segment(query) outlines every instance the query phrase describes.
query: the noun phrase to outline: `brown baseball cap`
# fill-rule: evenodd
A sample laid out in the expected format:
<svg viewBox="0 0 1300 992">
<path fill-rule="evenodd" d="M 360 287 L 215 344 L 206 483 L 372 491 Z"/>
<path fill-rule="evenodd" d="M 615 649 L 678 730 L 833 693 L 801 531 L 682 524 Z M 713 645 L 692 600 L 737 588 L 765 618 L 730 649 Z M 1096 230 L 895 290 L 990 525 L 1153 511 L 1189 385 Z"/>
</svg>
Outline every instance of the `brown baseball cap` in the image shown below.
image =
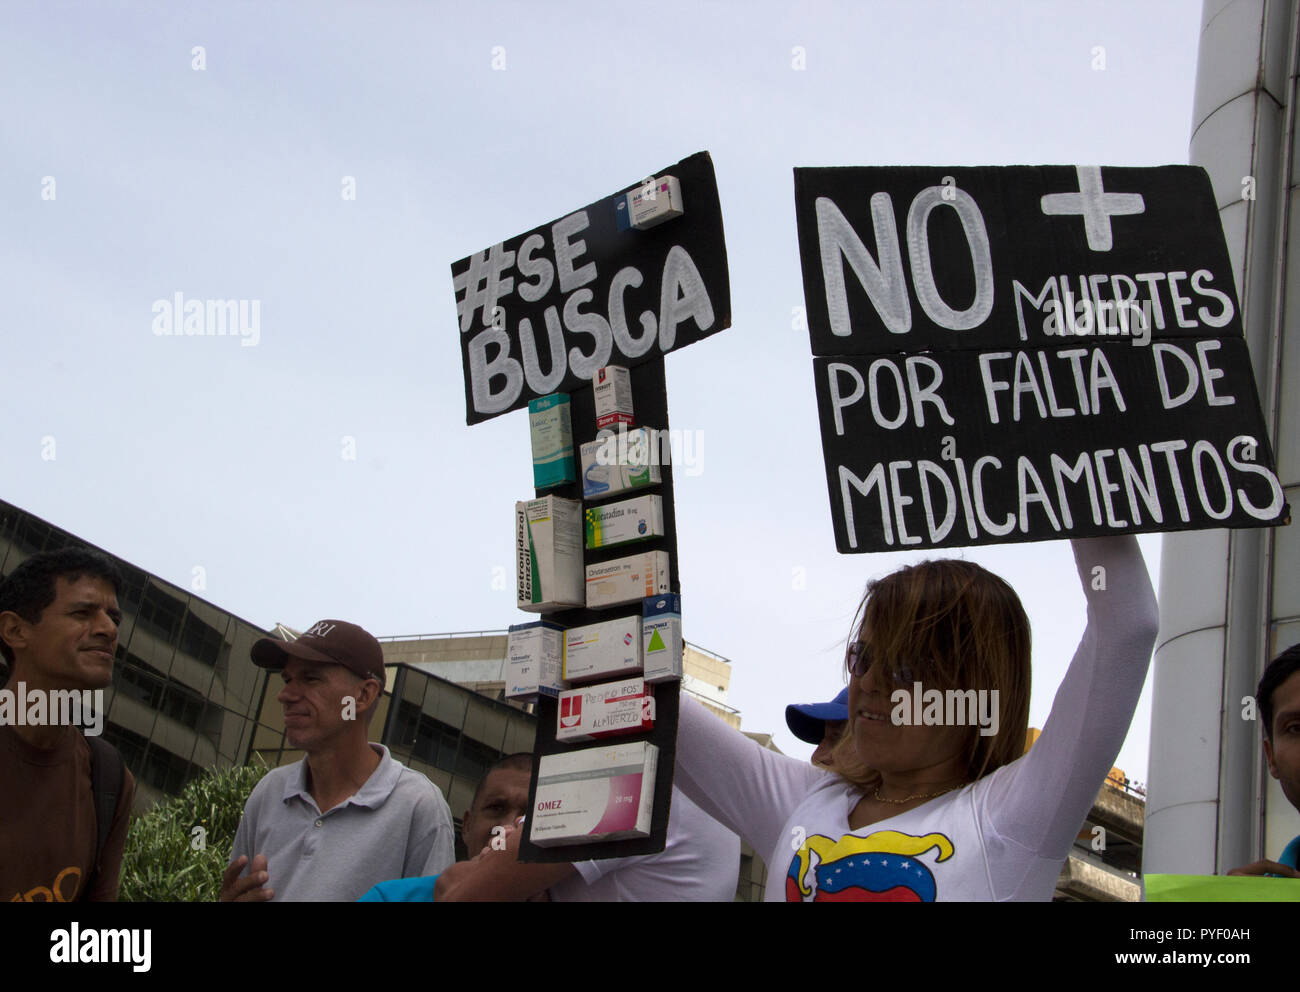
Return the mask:
<svg viewBox="0 0 1300 992">
<path fill-rule="evenodd" d="M 317 622 L 296 640 L 288 641 L 268 637 L 258 640 L 251 649 L 250 656 L 254 663 L 263 668 L 275 670 L 282 669 L 290 657 L 322 663 L 340 664 L 363 678 L 376 678 L 383 686 L 385 677 L 382 649 L 377 639 L 358 625 L 338 620 L 326 619 Z"/>
</svg>

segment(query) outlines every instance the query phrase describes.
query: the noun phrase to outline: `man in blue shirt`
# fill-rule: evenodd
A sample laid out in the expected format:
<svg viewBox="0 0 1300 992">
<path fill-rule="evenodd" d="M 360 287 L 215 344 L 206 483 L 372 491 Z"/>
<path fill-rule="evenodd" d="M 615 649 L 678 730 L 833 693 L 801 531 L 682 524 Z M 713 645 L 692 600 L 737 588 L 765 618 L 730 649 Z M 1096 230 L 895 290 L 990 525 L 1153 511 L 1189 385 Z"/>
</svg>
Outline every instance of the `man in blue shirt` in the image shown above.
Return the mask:
<svg viewBox="0 0 1300 992">
<path fill-rule="evenodd" d="M 1270 773 L 1279 783 L 1285 796 L 1296 810 L 1300 812 L 1300 643 L 1283 652 L 1269 664 L 1261 678 L 1256 695 L 1264 736 L 1263 748 Z M 1285 848 L 1277 861 L 1262 860 L 1230 871 L 1228 875 L 1267 875 L 1300 879 L 1300 836 L 1296 836 Z"/>
<path fill-rule="evenodd" d="M 527 810 L 532 754 L 511 755 L 488 771 L 465 816 L 462 833 L 470 858 L 435 876 L 397 879 L 374 886 L 360 901 L 504 901 L 730 901 L 735 895 L 740 850 L 739 839 L 674 788 L 665 849 L 657 854 L 593 861 L 524 864 L 517 861 L 521 832 L 519 825 Z"/>
<path fill-rule="evenodd" d="M 495 845 L 503 850 L 506 831 L 527 813 L 532 757 L 530 753 L 517 753 L 504 758 L 491 767 L 481 780 L 462 822 L 462 838 L 471 859 Z M 433 902 L 435 885 L 439 876 L 435 875 L 395 879 L 374 885 L 357 901 L 418 902 Z"/>
</svg>

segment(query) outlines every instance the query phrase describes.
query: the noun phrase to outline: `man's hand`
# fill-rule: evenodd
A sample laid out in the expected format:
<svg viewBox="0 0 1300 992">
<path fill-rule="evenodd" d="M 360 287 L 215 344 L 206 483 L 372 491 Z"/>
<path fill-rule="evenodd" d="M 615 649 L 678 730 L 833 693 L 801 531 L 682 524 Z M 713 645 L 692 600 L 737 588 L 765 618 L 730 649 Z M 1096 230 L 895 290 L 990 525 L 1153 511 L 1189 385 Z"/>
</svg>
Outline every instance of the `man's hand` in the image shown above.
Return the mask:
<svg viewBox="0 0 1300 992">
<path fill-rule="evenodd" d="M 241 878 L 240 874 L 248 860 L 246 856 L 242 855 L 230 864 L 223 874 L 220 902 L 264 902 L 274 898 L 274 889 L 262 887 L 268 879 L 267 861 L 264 855 L 259 854 L 254 856 L 248 875 Z"/>
<path fill-rule="evenodd" d="M 506 852 L 513 858 L 517 859 L 522 835 L 522 826 L 525 821 L 525 817 L 519 817 L 514 824 L 493 827 L 491 839 L 472 860 L 476 860 L 492 852 Z"/>
<path fill-rule="evenodd" d="M 1260 860 L 1251 864 L 1231 870 L 1227 874 L 1231 876 L 1257 876 L 1274 875 L 1289 878 L 1300 878 L 1300 871 L 1273 861 L 1265 860 Z"/>
<path fill-rule="evenodd" d="M 522 834 L 521 819 L 497 836 L 504 840 L 504 849 L 494 849 L 491 843 L 469 860 L 449 867 L 440 875 L 435 887 L 435 901 L 549 901 L 548 889 L 552 885 L 574 874 L 575 870 L 571 863 L 521 863 L 517 861 Z M 501 840 L 497 840 L 497 847 L 501 848 Z"/>
<path fill-rule="evenodd" d="M 525 818 L 521 816 L 514 824 L 500 828 L 500 833 L 486 846 L 474 860 L 489 856 L 494 853 L 507 853 L 517 861 L 522 835 Z M 526 897 L 524 902 L 552 902 L 549 889 L 544 889 Z M 494 842 L 497 846 L 493 847 Z"/>
</svg>

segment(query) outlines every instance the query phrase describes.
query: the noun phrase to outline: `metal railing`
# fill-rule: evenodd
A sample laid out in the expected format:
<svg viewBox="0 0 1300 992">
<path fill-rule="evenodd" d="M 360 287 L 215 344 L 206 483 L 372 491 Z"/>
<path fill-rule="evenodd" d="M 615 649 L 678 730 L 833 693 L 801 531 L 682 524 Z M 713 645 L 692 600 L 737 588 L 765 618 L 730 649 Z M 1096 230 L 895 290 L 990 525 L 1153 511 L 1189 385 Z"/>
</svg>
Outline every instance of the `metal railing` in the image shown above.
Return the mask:
<svg viewBox="0 0 1300 992">
<path fill-rule="evenodd" d="M 697 644 L 697 643 L 684 640 L 684 644 L 701 653 L 709 657 L 729 665 L 732 664 L 731 660 Z"/>
<path fill-rule="evenodd" d="M 506 628 L 488 630 L 441 632 L 411 635 L 398 635 L 378 637 L 377 640 L 383 643 L 489 636 L 508 636 L 509 630 Z M 683 640 L 685 645 L 715 660 L 731 665 L 732 661 L 728 658 L 701 646 L 694 642 Z"/>
<path fill-rule="evenodd" d="M 1127 778 L 1120 779 L 1112 776 L 1107 776 L 1106 783 L 1119 790 L 1129 795 L 1144 801 L 1146 800 L 1146 789 L 1144 784 Z"/>
<path fill-rule="evenodd" d="M 414 635 L 400 635 L 380 637 L 376 639 L 382 643 L 408 641 L 445 639 L 463 637 L 508 636 L 508 629 L 503 628 L 492 630 L 445 632 Z"/>
</svg>

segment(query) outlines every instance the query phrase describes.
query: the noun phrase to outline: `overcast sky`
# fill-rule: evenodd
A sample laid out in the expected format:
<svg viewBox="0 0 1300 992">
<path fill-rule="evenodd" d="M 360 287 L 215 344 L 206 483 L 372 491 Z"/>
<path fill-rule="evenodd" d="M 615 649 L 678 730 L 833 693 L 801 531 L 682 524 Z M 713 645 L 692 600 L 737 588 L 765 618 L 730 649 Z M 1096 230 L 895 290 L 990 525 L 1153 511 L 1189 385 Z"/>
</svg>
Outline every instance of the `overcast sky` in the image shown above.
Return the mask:
<svg viewBox="0 0 1300 992">
<path fill-rule="evenodd" d="M 569 212 L 702 149 L 716 167 L 731 271 L 733 326 L 666 359 L 672 425 L 704 437 L 699 475 L 678 473 L 675 490 L 686 637 L 734 661 L 730 698 L 750 730 L 774 732 L 782 750 L 808 755 L 783 724 L 786 702 L 828 699 L 842 687 L 843 642 L 866 581 L 926 554 L 837 555 L 818 431 L 808 335 L 791 321 L 802 300 L 791 168 L 822 165 L 1165 164 L 1187 162 L 1200 2 L 1160 3 L 226 3 L 5 3 L 0 22 L 0 310 L 6 354 L 0 400 L 0 496 L 187 589 L 202 567 L 208 599 L 258 624 L 303 627 L 325 616 L 357 621 L 379 636 L 502 628 L 528 618 L 512 602 L 512 503 L 532 496 L 527 416 L 520 412 L 467 428 L 450 262 Z M 1083 626 L 1083 602 L 1065 541 L 964 551 L 1008 580 L 1025 601 L 1036 639 L 1031 723 L 1041 726 Z M 230 337 L 170 337 L 153 334 L 154 301 L 184 298 L 257 300 L 261 322 L 255 347 Z M 1145 694 L 1118 765 L 1145 781 L 1150 702 Z M 1160 541 L 1141 540 L 1154 580 Z"/>
</svg>

